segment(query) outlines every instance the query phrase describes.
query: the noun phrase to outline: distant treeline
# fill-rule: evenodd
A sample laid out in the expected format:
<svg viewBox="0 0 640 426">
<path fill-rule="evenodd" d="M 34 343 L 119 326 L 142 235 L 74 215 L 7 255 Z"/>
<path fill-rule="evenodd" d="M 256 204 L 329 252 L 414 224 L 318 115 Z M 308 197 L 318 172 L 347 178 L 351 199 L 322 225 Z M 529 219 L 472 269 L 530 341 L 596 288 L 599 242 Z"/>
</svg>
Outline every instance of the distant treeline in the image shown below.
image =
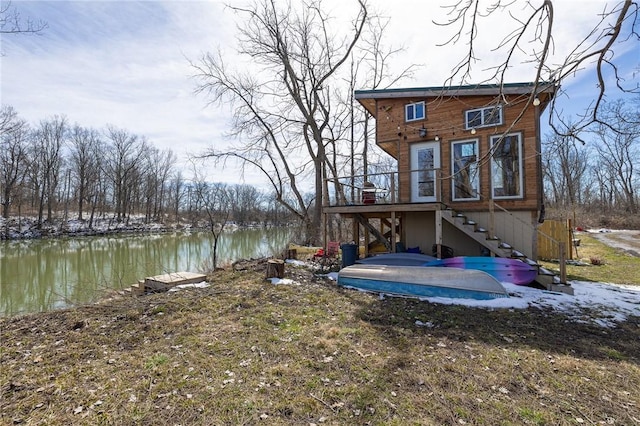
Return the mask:
<svg viewBox="0 0 640 426">
<path fill-rule="evenodd" d="M 637 215 L 640 209 L 640 96 L 626 101 L 620 100 L 603 103 L 600 112 L 600 119 L 587 129 L 577 132 L 569 122 L 558 133 L 550 134 L 543 139 L 542 154 L 546 201 L 549 206 L 557 208 L 578 207 L 588 215 L 621 216 L 640 225 Z"/>
<path fill-rule="evenodd" d="M 90 226 L 94 218 L 109 215 L 119 221 L 125 222 L 133 215 L 144 215 L 146 222 L 189 221 L 210 220 L 218 217 L 242 225 L 254 223 L 268 223 L 276 225 L 289 222 L 292 218 L 272 196 L 250 185 L 239 184 L 233 185 L 185 179 L 181 170 L 176 169 L 176 155 L 170 150 L 159 150 L 146 138 L 108 124 L 104 129 L 87 128 L 77 124 L 70 125 L 66 117 L 56 116 L 40 121 L 37 125 L 28 124 L 11 106 L 3 105 L 0 111 L 0 199 L 3 217 L 7 218 L 11 215 L 37 215 L 39 226 L 45 221 L 51 222 L 62 215 L 68 219 L 88 220 Z"/>
</svg>

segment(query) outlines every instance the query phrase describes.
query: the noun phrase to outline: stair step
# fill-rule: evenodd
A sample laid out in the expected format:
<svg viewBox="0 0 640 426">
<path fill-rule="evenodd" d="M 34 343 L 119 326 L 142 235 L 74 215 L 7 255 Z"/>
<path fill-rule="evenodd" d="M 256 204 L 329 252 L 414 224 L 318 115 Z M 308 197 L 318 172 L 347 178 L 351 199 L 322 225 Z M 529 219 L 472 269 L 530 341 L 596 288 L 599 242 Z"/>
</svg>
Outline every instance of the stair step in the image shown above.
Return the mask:
<svg viewBox="0 0 640 426">
<path fill-rule="evenodd" d="M 561 283 L 559 278 L 556 273 L 542 267 L 534 260 L 530 259 L 520 251 L 516 250 L 509 244 L 503 241 L 496 235 L 491 236 L 485 227 L 478 226 L 476 221 L 468 219 L 466 215 L 446 209 L 447 214 L 443 214 L 442 218 L 447 220 L 470 237 L 491 251 L 493 255 L 501 257 L 517 259 L 537 268 L 538 274 L 535 281 L 550 291 L 556 291 L 571 294 L 573 294 L 573 288 L 569 285 Z M 474 233 L 485 233 L 485 238 Z M 474 227 L 472 228 L 464 227 L 465 224 Z"/>
<path fill-rule="evenodd" d="M 570 295 L 574 295 L 574 291 L 572 286 L 565 284 L 554 283 L 547 286 L 547 290 L 550 291 L 558 292 L 563 293 Z"/>
<path fill-rule="evenodd" d="M 556 275 L 554 272 L 543 267 L 539 267 L 538 270 L 538 274 L 541 275 L 551 276 L 555 277 Z"/>
</svg>

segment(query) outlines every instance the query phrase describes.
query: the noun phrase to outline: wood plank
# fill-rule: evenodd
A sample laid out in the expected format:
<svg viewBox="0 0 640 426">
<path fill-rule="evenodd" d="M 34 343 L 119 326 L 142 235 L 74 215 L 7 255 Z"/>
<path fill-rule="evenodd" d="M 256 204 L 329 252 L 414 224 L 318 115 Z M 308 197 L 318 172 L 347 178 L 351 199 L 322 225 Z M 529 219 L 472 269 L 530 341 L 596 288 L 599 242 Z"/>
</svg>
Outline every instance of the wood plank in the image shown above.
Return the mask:
<svg viewBox="0 0 640 426">
<path fill-rule="evenodd" d="M 198 283 L 206 280 L 206 275 L 204 274 L 182 271 L 184 272 L 179 272 L 171 273 L 149 277 L 146 277 L 144 281 L 144 288 L 153 291 L 164 291 L 177 285 L 186 284 Z"/>
</svg>

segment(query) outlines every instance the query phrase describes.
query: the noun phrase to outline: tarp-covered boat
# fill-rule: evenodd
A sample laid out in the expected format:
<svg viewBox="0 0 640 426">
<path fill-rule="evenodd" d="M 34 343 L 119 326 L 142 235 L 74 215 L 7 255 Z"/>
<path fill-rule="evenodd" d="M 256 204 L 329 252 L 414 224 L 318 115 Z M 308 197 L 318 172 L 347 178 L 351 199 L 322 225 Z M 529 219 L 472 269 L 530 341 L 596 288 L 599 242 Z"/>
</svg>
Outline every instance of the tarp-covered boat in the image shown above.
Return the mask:
<svg viewBox="0 0 640 426">
<path fill-rule="evenodd" d="M 427 263 L 432 261 L 437 260 L 435 257 L 417 253 L 399 252 L 401 253 L 389 253 L 381 254 L 357 260 L 356 263 L 366 264 L 383 265 L 414 266 L 423 266 Z"/>
<path fill-rule="evenodd" d="M 527 285 L 533 282 L 537 276 L 537 271 L 536 267 L 517 259 L 490 257 L 459 256 L 445 259 L 437 259 L 427 263 L 423 266 L 437 266 L 458 268 L 470 270 L 478 270 L 486 272 L 501 282 L 506 282 L 521 285 Z"/>
<path fill-rule="evenodd" d="M 337 283 L 341 286 L 373 292 L 414 297 L 431 297 L 464 298 L 483 300 L 504 297 L 508 297 L 508 293 L 499 281 L 483 271 L 454 268 L 449 267 L 445 268 L 435 267 L 356 264 L 339 270 Z"/>
</svg>

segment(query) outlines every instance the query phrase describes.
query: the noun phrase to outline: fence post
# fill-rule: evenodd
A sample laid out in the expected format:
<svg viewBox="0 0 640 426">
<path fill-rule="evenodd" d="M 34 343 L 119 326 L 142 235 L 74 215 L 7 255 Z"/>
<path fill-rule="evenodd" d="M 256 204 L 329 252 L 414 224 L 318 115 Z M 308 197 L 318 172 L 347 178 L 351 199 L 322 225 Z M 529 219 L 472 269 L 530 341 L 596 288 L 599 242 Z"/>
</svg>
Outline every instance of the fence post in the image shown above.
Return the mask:
<svg viewBox="0 0 640 426">
<path fill-rule="evenodd" d="M 571 219 L 569 217 L 566 221 L 566 233 L 567 243 L 569 246 L 569 250 L 568 259 L 574 259 L 574 252 L 573 235 L 572 228 L 573 224 Z M 577 258 L 577 253 L 576 256 Z"/>
<path fill-rule="evenodd" d="M 560 276 L 560 280 L 561 284 L 566 284 L 567 282 L 566 259 L 566 243 L 564 242 L 559 242 L 559 254 Z"/>
</svg>

